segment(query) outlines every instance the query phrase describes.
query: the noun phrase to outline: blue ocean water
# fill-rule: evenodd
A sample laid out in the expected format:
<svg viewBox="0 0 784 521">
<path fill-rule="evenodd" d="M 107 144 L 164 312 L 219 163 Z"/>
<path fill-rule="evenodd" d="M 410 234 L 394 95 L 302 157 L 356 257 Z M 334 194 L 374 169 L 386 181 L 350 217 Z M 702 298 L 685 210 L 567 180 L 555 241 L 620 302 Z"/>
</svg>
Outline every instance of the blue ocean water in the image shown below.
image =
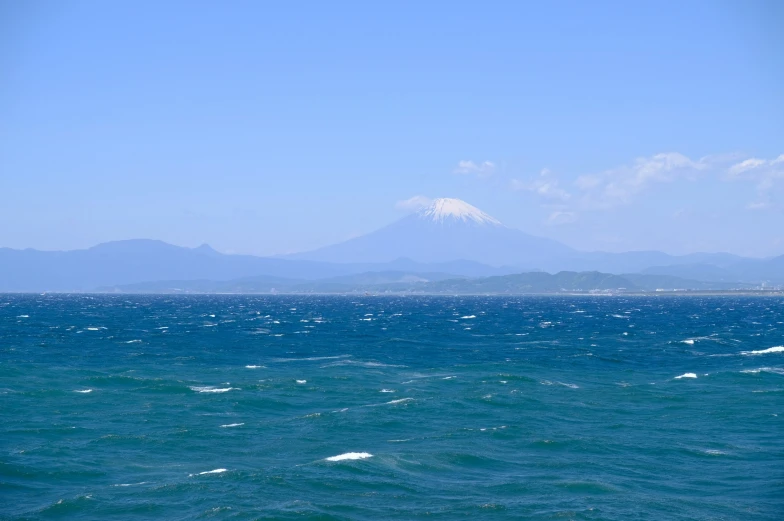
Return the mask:
<svg viewBox="0 0 784 521">
<path fill-rule="evenodd" d="M 456 519 L 628 520 L 633 519 L 784 519 L 784 300 L 771 298 L 701 297 L 609 298 L 392 297 L 0 295 L 0 516 L 4 519 L 355 519 L 359 520 Z"/>
</svg>

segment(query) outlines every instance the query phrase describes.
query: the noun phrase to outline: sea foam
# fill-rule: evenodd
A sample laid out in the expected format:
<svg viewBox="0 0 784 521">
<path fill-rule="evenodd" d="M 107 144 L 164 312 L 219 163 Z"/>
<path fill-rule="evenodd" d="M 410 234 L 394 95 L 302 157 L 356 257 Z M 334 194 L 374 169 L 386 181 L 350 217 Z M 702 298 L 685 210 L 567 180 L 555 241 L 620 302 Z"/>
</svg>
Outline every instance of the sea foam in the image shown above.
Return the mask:
<svg viewBox="0 0 784 521">
<path fill-rule="evenodd" d="M 210 386 L 191 386 L 190 389 L 197 392 L 202 393 L 222 393 L 238 389 L 238 388 L 229 387 L 227 388 L 217 388 Z"/>
<path fill-rule="evenodd" d="M 327 462 L 328 461 L 334 462 L 348 460 L 355 460 L 366 459 L 372 457 L 373 455 L 369 453 L 365 452 L 351 452 L 325 458 Z"/>
<path fill-rule="evenodd" d="M 676 376 L 675 379 L 690 378 L 697 378 L 697 375 L 694 373 L 686 373 L 679 376 Z"/>
<path fill-rule="evenodd" d="M 227 472 L 227 469 L 223 468 L 219 468 L 217 469 L 213 469 L 215 470 L 201 472 L 195 475 L 201 475 L 218 474 L 222 473 Z M 194 474 L 190 474 L 190 476 L 194 476 Z"/>
<path fill-rule="evenodd" d="M 762 350 L 743 351 L 739 354 L 746 355 L 758 355 L 776 353 L 784 353 L 784 346 L 777 346 Z"/>
</svg>

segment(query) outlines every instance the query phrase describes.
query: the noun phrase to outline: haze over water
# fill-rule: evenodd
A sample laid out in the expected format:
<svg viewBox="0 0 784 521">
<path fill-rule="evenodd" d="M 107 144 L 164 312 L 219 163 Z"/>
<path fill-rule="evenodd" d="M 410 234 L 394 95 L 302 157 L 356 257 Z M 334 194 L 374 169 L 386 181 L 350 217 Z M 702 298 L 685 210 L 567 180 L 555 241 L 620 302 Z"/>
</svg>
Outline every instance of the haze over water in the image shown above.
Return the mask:
<svg viewBox="0 0 784 521">
<path fill-rule="evenodd" d="M 780 519 L 784 513 L 784 301 L 773 298 L 407 297 L 341 297 L 6 295 L 0 296 L 0 517 L 7 519 L 418 519 Z"/>
</svg>

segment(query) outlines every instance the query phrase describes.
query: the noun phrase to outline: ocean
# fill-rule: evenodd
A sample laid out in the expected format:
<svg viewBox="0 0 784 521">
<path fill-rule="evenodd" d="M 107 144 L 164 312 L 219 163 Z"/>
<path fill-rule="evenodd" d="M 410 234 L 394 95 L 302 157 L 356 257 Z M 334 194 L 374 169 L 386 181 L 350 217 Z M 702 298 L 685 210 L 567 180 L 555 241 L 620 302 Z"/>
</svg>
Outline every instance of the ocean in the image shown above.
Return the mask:
<svg viewBox="0 0 784 521">
<path fill-rule="evenodd" d="M 0 518 L 10 520 L 77 519 L 251 520 L 256 519 L 338 520 L 483 519 L 582 520 L 784 520 L 784 301 L 780 298 L 701 297 L 459 297 L 0 295 Z"/>
</svg>

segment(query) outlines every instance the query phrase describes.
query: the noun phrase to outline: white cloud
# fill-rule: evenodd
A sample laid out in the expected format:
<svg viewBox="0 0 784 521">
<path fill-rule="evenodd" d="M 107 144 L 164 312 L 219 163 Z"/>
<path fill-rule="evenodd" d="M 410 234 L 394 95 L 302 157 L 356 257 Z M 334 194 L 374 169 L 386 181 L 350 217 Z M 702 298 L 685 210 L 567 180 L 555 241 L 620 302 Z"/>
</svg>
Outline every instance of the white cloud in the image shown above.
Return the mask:
<svg viewBox="0 0 784 521">
<path fill-rule="evenodd" d="M 774 199 L 774 193 L 779 182 L 784 181 L 784 153 L 775 158 L 770 160 L 755 158 L 747 159 L 731 166 L 727 171 L 729 179 L 738 181 L 743 180 L 755 183 L 758 199 L 746 207 L 751 210 L 759 210 L 774 209 L 778 207 Z"/>
<path fill-rule="evenodd" d="M 751 158 L 743 161 L 739 163 L 733 165 L 728 169 L 728 173 L 732 176 L 737 176 L 747 171 L 752 170 L 767 163 L 765 160 L 755 158 Z"/>
<path fill-rule="evenodd" d="M 533 193 L 541 199 L 541 206 L 551 212 L 545 220 L 546 224 L 561 224 L 575 221 L 581 213 L 607 209 L 630 204 L 656 184 L 702 180 L 708 182 L 731 181 L 744 181 L 754 183 L 758 196 L 745 207 L 751 210 L 768 210 L 780 208 L 775 199 L 784 183 L 784 153 L 773 159 L 745 158 L 737 153 L 733 153 L 705 156 L 696 160 L 677 152 L 666 152 L 636 159 L 630 163 L 598 173 L 577 176 L 571 183 L 566 184 L 548 169 L 542 170 L 538 176 L 531 179 L 511 179 L 508 184 L 511 189 Z M 677 212 L 675 218 L 683 217 Z"/>
<path fill-rule="evenodd" d="M 416 195 L 408 199 L 399 201 L 395 205 L 396 208 L 401 210 L 412 211 L 428 206 L 432 203 L 432 199 L 423 195 Z"/>
<path fill-rule="evenodd" d="M 540 173 L 539 177 L 530 181 L 521 181 L 513 178 L 510 185 L 513 190 L 524 190 L 532 192 L 545 199 L 561 201 L 567 201 L 571 198 L 571 194 L 559 186 L 559 181 L 554 177 L 549 169 L 543 169 Z"/>
<path fill-rule="evenodd" d="M 610 207 L 630 203 L 634 197 L 648 188 L 651 184 L 670 182 L 678 178 L 694 179 L 701 171 L 708 169 L 711 158 L 706 158 L 695 161 L 682 154 L 675 152 L 668 152 L 646 157 L 637 158 L 632 164 L 621 166 L 598 174 L 579 176 L 575 182 L 576 187 L 584 193 L 583 202 L 589 206 Z"/>
<path fill-rule="evenodd" d="M 486 161 L 479 163 L 469 160 L 461 160 L 453 171 L 454 174 L 472 175 L 476 175 L 479 177 L 487 177 L 493 174 L 496 167 L 495 163 L 490 161 Z"/>
</svg>

